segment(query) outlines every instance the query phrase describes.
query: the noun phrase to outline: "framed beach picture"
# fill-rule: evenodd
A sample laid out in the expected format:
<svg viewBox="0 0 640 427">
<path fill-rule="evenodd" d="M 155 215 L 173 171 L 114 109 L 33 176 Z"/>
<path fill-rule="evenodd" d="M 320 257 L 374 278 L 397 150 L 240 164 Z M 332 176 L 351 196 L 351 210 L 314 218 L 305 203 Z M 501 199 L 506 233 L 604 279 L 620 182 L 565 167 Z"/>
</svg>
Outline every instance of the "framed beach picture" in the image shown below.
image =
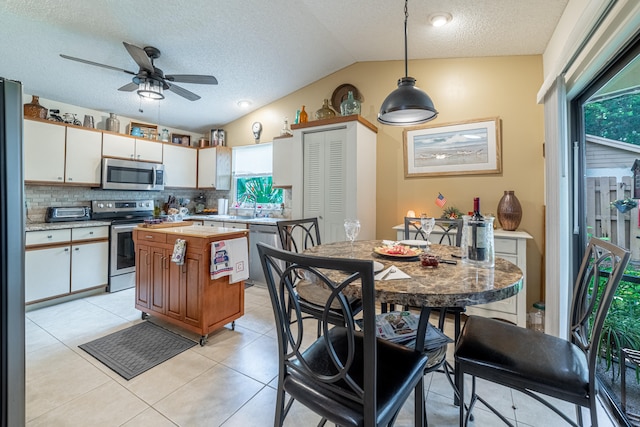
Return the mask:
<svg viewBox="0 0 640 427">
<path fill-rule="evenodd" d="M 414 177 L 477 174 L 494 174 L 501 173 L 501 127 L 499 118 L 487 118 L 456 123 L 406 128 L 403 133 L 404 168 L 406 177 Z"/>
</svg>

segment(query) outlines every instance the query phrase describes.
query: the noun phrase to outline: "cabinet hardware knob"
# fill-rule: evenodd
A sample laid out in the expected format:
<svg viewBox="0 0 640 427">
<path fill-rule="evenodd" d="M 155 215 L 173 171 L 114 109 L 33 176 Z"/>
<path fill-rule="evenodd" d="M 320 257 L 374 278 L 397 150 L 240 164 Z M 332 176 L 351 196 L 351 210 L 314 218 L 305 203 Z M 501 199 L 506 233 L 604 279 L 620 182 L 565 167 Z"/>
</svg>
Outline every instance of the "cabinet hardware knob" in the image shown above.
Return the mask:
<svg viewBox="0 0 640 427">
<path fill-rule="evenodd" d="M 68 181 L 72 181 L 74 179 L 72 177 L 68 177 Z"/>
<path fill-rule="evenodd" d="M 79 248 L 77 247 L 73 249 L 75 249 L 75 251 L 79 251 Z"/>
<path fill-rule="evenodd" d="M 147 235 L 144 237 L 147 239 L 153 239 L 153 236 Z"/>
<path fill-rule="evenodd" d="M 65 252 L 69 252 L 69 248 L 65 248 L 64 250 Z"/>
<path fill-rule="evenodd" d="M 58 180 L 62 180 L 62 177 L 57 177 Z"/>
<path fill-rule="evenodd" d="M 90 231 L 89 234 L 92 235 L 95 233 L 92 231 Z"/>
<path fill-rule="evenodd" d="M 51 235 L 47 235 L 47 238 L 50 239 L 54 236 Z"/>
</svg>

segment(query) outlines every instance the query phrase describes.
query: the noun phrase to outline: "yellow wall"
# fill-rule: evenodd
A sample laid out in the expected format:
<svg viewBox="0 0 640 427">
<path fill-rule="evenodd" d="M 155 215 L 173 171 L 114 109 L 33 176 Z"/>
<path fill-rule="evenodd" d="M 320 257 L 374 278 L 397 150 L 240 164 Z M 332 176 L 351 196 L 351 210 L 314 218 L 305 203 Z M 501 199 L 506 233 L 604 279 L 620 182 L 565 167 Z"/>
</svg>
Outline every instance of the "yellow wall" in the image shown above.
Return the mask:
<svg viewBox="0 0 640 427">
<path fill-rule="evenodd" d="M 528 306 L 541 298 L 542 256 L 544 245 L 544 210 L 543 106 L 536 104 L 536 94 L 543 82 L 542 56 L 514 56 L 507 57 L 417 60 L 409 62 L 409 75 L 417 78 L 417 85 L 429 94 L 439 112 L 439 117 L 427 124 L 433 125 L 500 116 L 502 127 L 502 174 L 414 178 L 405 178 L 403 162 L 403 127 L 383 126 L 377 122 L 377 112 L 383 100 L 396 86 L 397 79 L 404 74 L 404 64 L 399 61 L 357 63 L 341 70 L 225 126 L 229 146 L 252 144 L 251 122 L 261 121 L 264 128 L 261 141 L 269 141 L 280 133 L 285 115 L 292 123 L 297 109 L 304 104 L 311 120 L 314 112 L 322 106 L 323 99 L 330 98 L 335 88 L 344 83 L 353 84 L 363 95 L 362 116 L 378 127 L 377 165 L 377 238 L 394 238 L 392 227 L 399 224 L 408 209 L 440 216 L 442 210 L 433 203 L 439 191 L 448 199 L 445 207 L 454 206 L 465 212 L 471 210 L 473 197 L 480 197 L 482 212 L 495 214 L 497 205 L 505 190 L 514 190 L 522 205 L 524 213 L 519 229 L 526 231 L 535 238 L 527 244 Z"/>
</svg>

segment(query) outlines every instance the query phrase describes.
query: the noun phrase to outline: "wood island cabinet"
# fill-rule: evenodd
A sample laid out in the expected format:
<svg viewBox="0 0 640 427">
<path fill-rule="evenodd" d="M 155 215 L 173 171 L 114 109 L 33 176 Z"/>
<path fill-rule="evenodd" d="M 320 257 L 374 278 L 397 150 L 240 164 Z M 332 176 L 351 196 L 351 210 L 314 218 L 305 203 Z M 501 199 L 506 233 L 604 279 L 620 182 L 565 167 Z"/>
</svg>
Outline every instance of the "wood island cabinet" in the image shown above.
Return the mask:
<svg viewBox="0 0 640 427">
<path fill-rule="evenodd" d="M 235 321 L 244 314 L 244 282 L 229 283 L 228 276 L 214 280 L 210 279 L 211 242 L 242 237 L 247 237 L 247 231 L 223 228 L 197 227 L 191 226 L 154 229 L 139 228 L 133 231 L 136 251 L 136 296 L 135 307 L 142 311 L 142 318 L 152 315 L 201 335 L 200 344 L 204 344 L 209 333 Z M 184 264 L 178 265 L 171 261 L 174 246 L 176 239 L 183 239 L 187 242 Z"/>
</svg>

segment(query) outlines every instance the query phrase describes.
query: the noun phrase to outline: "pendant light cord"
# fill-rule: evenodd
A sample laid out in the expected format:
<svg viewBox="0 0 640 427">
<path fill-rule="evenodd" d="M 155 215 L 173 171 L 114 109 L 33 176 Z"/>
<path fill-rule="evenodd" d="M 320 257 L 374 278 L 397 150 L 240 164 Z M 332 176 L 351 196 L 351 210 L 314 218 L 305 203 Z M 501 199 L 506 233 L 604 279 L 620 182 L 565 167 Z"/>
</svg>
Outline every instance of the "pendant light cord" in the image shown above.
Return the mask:
<svg viewBox="0 0 640 427">
<path fill-rule="evenodd" d="M 407 27 L 408 15 L 408 0 L 405 0 L 405 6 L 404 11 L 405 15 L 404 28 L 405 53 L 405 77 L 408 77 L 408 50 L 407 46 L 408 42 L 408 37 L 407 33 L 408 33 Z"/>
</svg>

